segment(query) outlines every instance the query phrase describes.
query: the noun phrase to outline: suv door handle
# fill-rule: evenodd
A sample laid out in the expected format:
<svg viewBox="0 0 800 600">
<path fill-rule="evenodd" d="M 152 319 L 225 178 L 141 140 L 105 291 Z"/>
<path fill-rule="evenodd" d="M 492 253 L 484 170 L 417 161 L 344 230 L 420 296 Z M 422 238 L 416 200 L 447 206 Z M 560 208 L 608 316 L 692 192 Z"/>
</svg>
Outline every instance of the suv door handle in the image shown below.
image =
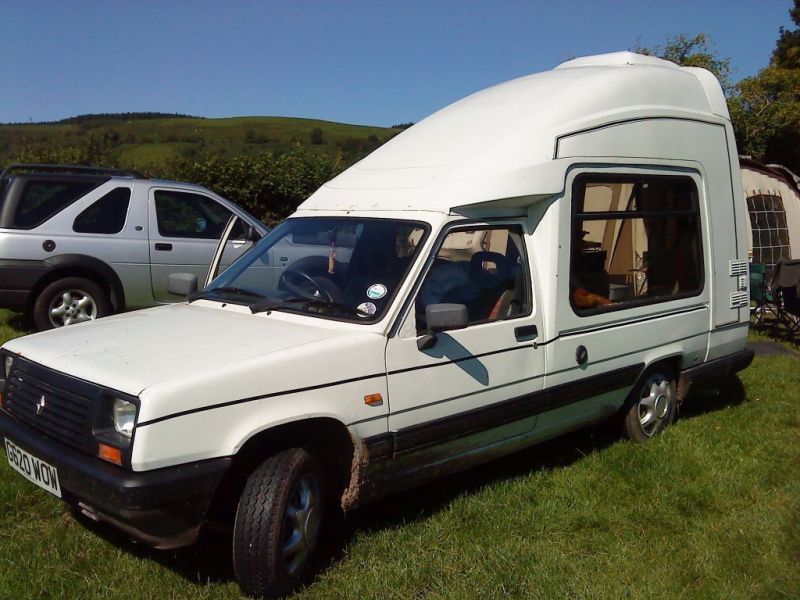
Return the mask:
<svg viewBox="0 0 800 600">
<path fill-rule="evenodd" d="M 517 327 L 514 330 L 515 337 L 517 341 L 521 341 L 524 339 L 535 339 L 538 335 L 538 330 L 536 325 L 531 325 L 527 326 L 523 326 Z"/>
<path fill-rule="evenodd" d="M 174 248 L 173 247 L 171 243 L 156 243 L 155 246 L 155 250 L 160 251 L 170 251 Z"/>
</svg>

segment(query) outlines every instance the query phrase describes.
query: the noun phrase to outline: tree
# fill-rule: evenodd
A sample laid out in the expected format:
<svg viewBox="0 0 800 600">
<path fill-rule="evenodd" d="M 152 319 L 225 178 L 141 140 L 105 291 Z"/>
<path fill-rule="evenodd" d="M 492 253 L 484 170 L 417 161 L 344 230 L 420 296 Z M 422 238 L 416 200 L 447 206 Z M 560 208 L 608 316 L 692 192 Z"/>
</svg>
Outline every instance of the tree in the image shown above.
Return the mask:
<svg viewBox="0 0 800 600">
<path fill-rule="evenodd" d="M 798 28 L 793 30 L 781 28 L 770 63 L 755 76 L 743 79 L 737 86 L 737 94 L 729 103 L 740 152 L 750 155 L 761 161 L 781 163 L 796 172 L 800 172 L 800 0 L 795 0 L 790 16 Z"/>
<path fill-rule="evenodd" d="M 771 63 L 775 67 L 792 69 L 796 69 L 800 68 L 800 29 L 790 30 L 780 27 L 779 32 L 779 38 L 777 41 L 775 50 L 773 51 Z M 794 6 L 790 11 L 790 16 L 795 25 L 800 27 L 800 0 L 794 0 Z"/>
<path fill-rule="evenodd" d="M 800 171 L 800 69 L 788 69 L 770 65 L 757 75 L 743 80 L 737 85 L 738 95 L 728 103 L 736 132 L 740 153 L 751 155 L 758 160 L 783 163 L 794 171 Z"/>
<path fill-rule="evenodd" d="M 637 53 L 659 57 L 682 66 L 698 67 L 706 69 L 713 73 L 718 79 L 727 98 L 735 94 L 735 89 L 730 80 L 732 71 L 730 58 L 720 57 L 717 52 L 712 49 L 712 42 L 707 33 L 698 33 L 693 36 L 682 33 L 668 38 L 664 46 L 645 47 L 637 43 L 632 50 Z"/>
<path fill-rule="evenodd" d="M 277 156 L 271 153 L 264 153 L 258 156 L 241 156 L 231 157 L 211 156 L 185 157 L 172 160 L 164 167 L 150 169 L 148 175 L 198 183 L 241 205 L 254 215 L 266 223 L 275 224 L 293 212 L 300 203 L 324 183 L 336 175 L 340 168 L 329 156 L 315 154 L 297 145 L 289 152 Z"/>
<path fill-rule="evenodd" d="M 311 130 L 309 137 L 312 145 L 322 145 L 325 143 L 323 131 L 320 127 L 316 127 Z"/>
</svg>

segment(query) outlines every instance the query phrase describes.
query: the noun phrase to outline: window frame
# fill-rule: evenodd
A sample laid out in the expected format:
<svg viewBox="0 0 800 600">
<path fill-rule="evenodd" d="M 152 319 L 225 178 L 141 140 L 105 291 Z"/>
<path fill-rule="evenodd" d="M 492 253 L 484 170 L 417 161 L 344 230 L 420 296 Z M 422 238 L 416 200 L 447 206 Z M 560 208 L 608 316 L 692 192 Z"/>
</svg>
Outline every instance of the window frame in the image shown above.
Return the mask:
<svg viewBox="0 0 800 600">
<path fill-rule="evenodd" d="M 225 225 L 229 222 L 231 215 L 239 216 L 236 212 L 221 202 L 210 196 L 196 191 L 168 188 L 154 188 L 152 191 L 152 198 L 155 221 L 156 228 L 160 237 L 164 239 L 204 241 L 211 242 L 219 242 L 224 232 Z M 227 217 L 221 225 L 220 234 L 216 237 L 192 235 L 176 235 L 162 231 L 162 224 L 159 217 L 158 202 L 158 193 L 187 195 L 202 198 L 217 205 L 225 210 L 229 213 Z"/>
<path fill-rule="evenodd" d="M 568 298 L 573 314 L 581 318 L 614 313 L 624 310 L 696 297 L 704 293 L 706 284 L 705 251 L 700 190 L 695 179 L 687 174 L 678 175 L 645 173 L 603 173 L 586 171 L 577 174 L 573 180 L 570 199 L 568 276 L 567 281 Z M 696 289 L 667 296 L 658 296 L 587 309 L 575 305 L 572 278 L 574 270 L 574 258 L 579 240 L 575 234 L 578 221 L 615 220 L 676 217 L 682 215 L 693 215 L 696 220 L 698 247 L 697 261 L 698 265 L 698 285 Z M 631 184 L 636 185 L 653 181 L 678 181 L 690 184 L 694 191 L 695 205 L 692 209 L 616 211 L 578 212 L 578 206 L 583 203 L 587 183 Z"/>
<path fill-rule="evenodd" d="M 132 196 L 132 188 L 123 185 L 113 188 L 95 200 L 78 213 L 73 219 L 71 228 L 73 232 L 83 235 L 117 235 L 123 231 L 127 224 L 131 206 Z M 111 194 L 123 189 L 128 191 L 127 203 L 124 216 L 121 227 L 116 231 L 110 233 L 106 232 L 80 231 L 76 229 L 76 225 L 79 219 L 88 211 L 99 203 L 107 198 Z"/>
<path fill-rule="evenodd" d="M 526 221 L 522 219 L 497 218 L 465 221 L 456 221 L 446 224 L 439 233 L 426 259 L 425 265 L 416 280 L 407 300 L 407 305 L 402 308 L 400 315 L 390 333 L 390 337 L 396 336 L 406 319 L 411 318 L 416 322 L 416 305 L 417 299 L 443 245 L 446 238 L 452 233 L 463 231 L 510 229 L 518 226 L 522 242 L 522 252 L 524 279 L 523 285 L 526 296 L 527 311 L 503 319 L 487 319 L 469 322 L 464 328 L 452 331 L 451 333 L 468 329 L 474 326 L 507 322 L 530 317 L 534 314 L 534 304 L 533 277 L 531 271 L 531 262 L 528 254 Z M 417 338 L 422 333 L 414 326 Z"/>
<path fill-rule="evenodd" d="M 22 190 L 12 199 L 10 221 L 6 228 L 23 231 L 29 231 L 37 228 L 50 221 L 80 200 L 85 198 L 107 182 L 109 178 L 101 179 L 76 179 L 26 178 L 21 181 Z M 22 225 L 17 222 L 29 189 L 32 185 L 41 185 L 43 184 L 60 185 L 83 184 L 87 188 L 64 204 L 48 215 L 32 224 Z M 13 181 L 9 178 L 9 182 L 4 190 L 4 194 L 8 195 L 13 188 Z"/>
</svg>

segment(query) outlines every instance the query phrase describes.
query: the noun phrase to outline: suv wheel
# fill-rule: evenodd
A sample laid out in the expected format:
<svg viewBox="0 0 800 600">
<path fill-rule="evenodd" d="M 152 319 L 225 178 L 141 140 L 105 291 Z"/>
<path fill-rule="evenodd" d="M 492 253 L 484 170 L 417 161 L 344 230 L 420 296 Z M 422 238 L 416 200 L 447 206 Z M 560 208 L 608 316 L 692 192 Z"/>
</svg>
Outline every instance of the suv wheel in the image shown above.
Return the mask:
<svg viewBox="0 0 800 600">
<path fill-rule="evenodd" d="M 110 303 L 104 291 L 95 283 L 87 279 L 76 277 L 69 277 L 55 281 L 43 289 L 36 299 L 33 309 L 33 317 L 36 327 L 40 330 L 44 330 L 96 319 L 107 315 L 112 312 Z"/>
<path fill-rule="evenodd" d="M 319 547 L 320 528 L 324 509 L 323 477 L 317 461 L 307 450 L 292 447 L 265 460 L 248 478 L 238 504 L 233 535 L 233 562 L 236 578 L 244 594 L 256 597 L 275 597 L 287 594 L 313 573 L 316 555 Z"/>
</svg>

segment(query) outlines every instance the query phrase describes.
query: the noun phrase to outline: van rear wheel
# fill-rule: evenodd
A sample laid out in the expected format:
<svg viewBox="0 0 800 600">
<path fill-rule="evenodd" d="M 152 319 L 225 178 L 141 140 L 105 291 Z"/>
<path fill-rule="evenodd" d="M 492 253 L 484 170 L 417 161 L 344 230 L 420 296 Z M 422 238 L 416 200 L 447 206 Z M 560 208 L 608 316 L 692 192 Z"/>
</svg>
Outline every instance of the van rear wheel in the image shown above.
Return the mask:
<svg viewBox="0 0 800 600">
<path fill-rule="evenodd" d="M 238 504 L 233 533 L 233 560 L 235 576 L 243 592 L 256 598 L 271 598 L 287 594 L 313 574 L 319 547 L 320 529 L 324 508 L 323 478 L 317 459 L 305 449 L 293 448 L 278 453 L 264 461 L 248 478 Z"/>
<path fill-rule="evenodd" d="M 638 442 L 644 442 L 658 434 L 674 422 L 678 410 L 676 383 L 672 370 L 667 365 L 657 365 L 646 372 L 637 384 L 629 397 L 623 410 L 623 433 L 628 439 Z"/>
</svg>

